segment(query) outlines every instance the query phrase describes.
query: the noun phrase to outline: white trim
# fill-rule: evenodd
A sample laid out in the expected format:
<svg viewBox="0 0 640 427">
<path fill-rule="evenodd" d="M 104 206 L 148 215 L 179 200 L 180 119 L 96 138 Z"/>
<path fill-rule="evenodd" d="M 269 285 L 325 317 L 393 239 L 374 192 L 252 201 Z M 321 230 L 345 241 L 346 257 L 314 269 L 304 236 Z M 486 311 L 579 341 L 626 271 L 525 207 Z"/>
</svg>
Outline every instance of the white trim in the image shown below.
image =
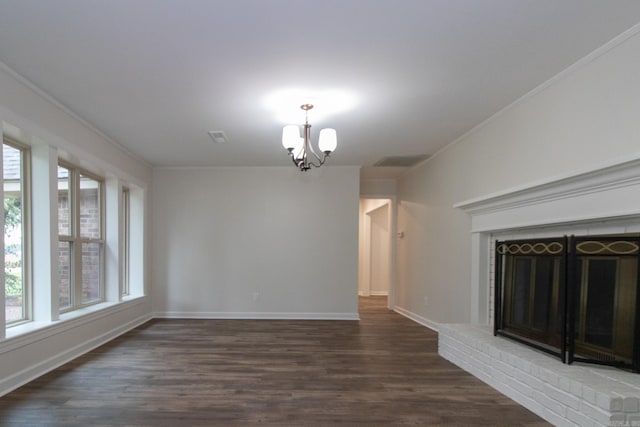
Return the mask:
<svg viewBox="0 0 640 427">
<path fill-rule="evenodd" d="M 96 348 L 109 342 L 128 331 L 151 320 L 150 315 L 146 314 L 110 330 L 90 340 L 77 345 L 44 360 L 21 371 L 17 372 L 10 376 L 0 379 L 0 396 L 4 395 L 33 380 L 63 365 Z M 85 321 L 84 324 L 91 323 L 94 319 L 90 321 Z"/>
<path fill-rule="evenodd" d="M 640 216 L 640 154 L 635 154 L 626 159 L 620 160 L 616 163 L 608 163 L 597 168 L 532 183 L 455 204 L 453 208 L 460 208 L 472 216 L 472 232 L 480 232 L 504 230 L 528 227 L 572 223 L 626 217 Z"/>
<path fill-rule="evenodd" d="M 595 223 L 624 220 L 628 227 L 635 226 L 640 218 L 640 153 L 635 153 L 629 157 L 606 163 L 595 169 L 577 171 L 573 173 L 527 184 L 455 204 L 454 208 L 462 209 L 471 216 L 472 249 L 471 282 L 471 314 L 472 322 L 478 324 L 490 324 L 488 305 L 490 276 L 488 269 L 491 250 L 489 241 L 491 233 L 526 229 L 582 225 L 596 229 Z"/>
<path fill-rule="evenodd" d="M 0 355 L 7 352 L 26 346 L 34 344 L 38 342 L 75 328 L 97 321 L 103 318 L 113 316 L 120 312 L 131 309 L 145 302 L 145 297 L 141 297 L 126 302 L 110 303 L 102 303 L 72 311 L 61 315 L 59 321 L 49 322 L 29 322 L 19 325 L 13 327 L 7 328 L 7 336 L 5 340 L 0 341 Z"/>
<path fill-rule="evenodd" d="M 434 331 L 437 332 L 439 331 L 440 324 L 400 307 L 394 307 L 394 311 L 399 314 L 413 321 Z"/>
<path fill-rule="evenodd" d="M 387 296 L 389 295 L 389 291 L 370 291 L 370 296 Z"/>
<path fill-rule="evenodd" d="M 640 151 L 624 157 L 603 163 L 597 166 L 578 170 L 564 174 L 532 182 L 457 203 L 452 207 L 462 209 L 470 213 L 479 213 L 499 210 L 514 206 L 527 205 L 538 203 L 550 199 L 564 198 L 564 197 L 605 190 L 612 187 L 636 184 L 640 178 L 638 171 L 640 164 Z"/>
<path fill-rule="evenodd" d="M 144 164 L 145 166 L 152 167 L 152 164 L 120 143 L 114 140 L 91 123 L 79 115 L 29 80 L 14 70 L 2 61 L 0 61 L 0 70 L 5 72 L 20 83 L 47 101 L 55 106 L 93 132 L 98 135 L 110 144 L 132 158 Z"/>
<path fill-rule="evenodd" d="M 640 32 L 640 23 L 638 23 L 590 53 L 523 95 L 482 122 L 476 125 L 466 132 L 454 140 L 447 143 L 436 151 L 430 157 L 400 173 L 398 179 L 408 174 L 412 171 L 433 160 L 453 147 L 468 138 L 496 120 L 504 114 L 542 92 L 568 76 L 581 69 L 605 54 L 621 45 Z"/>
<path fill-rule="evenodd" d="M 320 313 L 272 312 L 153 312 L 153 318 L 178 319 L 227 319 L 231 320 L 235 319 L 242 320 L 340 320 L 360 320 L 358 313 Z"/>
</svg>

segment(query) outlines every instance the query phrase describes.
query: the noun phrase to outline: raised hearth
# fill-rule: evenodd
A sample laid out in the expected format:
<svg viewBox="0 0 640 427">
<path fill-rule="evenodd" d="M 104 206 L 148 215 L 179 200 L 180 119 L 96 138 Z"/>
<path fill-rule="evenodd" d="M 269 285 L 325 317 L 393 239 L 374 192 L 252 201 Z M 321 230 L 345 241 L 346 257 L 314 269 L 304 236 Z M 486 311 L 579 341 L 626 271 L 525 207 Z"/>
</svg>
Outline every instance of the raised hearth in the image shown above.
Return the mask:
<svg viewBox="0 0 640 427">
<path fill-rule="evenodd" d="M 640 375 L 628 373 L 617 369 L 593 365 L 565 365 L 545 354 L 502 337 L 494 337 L 491 327 L 465 324 L 445 324 L 439 326 L 439 355 L 464 369 L 551 423 L 558 426 L 640 426 Z"/>
</svg>

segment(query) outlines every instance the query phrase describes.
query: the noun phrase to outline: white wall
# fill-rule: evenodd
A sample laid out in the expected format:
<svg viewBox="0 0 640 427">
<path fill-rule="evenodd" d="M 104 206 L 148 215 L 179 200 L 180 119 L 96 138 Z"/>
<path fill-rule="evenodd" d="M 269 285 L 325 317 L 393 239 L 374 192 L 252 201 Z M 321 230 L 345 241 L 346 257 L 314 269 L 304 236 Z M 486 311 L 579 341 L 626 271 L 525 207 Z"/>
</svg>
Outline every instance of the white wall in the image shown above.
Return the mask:
<svg viewBox="0 0 640 427">
<path fill-rule="evenodd" d="M 398 231 L 404 231 L 405 237 L 398 241 L 396 305 L 409 313 L 437 322 L 468 322 L 470 318 L 470 218 L 461 211 L 452 207 L 454 203 L 550 177 L 597 167 L 603 163 L 626 158 L 640 150 L 640 35 L 636 33 L 595 53 L 574 67 L 497 115 L 401 178 L 398 184 Z"/>
<path fill-rule="evenodd" d="M 277 318 L 357 318 L 358 213 L 359 169 L 355 167 L 325 167 L 303 173 L 292 167 L 271 167 L 184 169 L 154 169 L 153 226 L 153 310 L 157 316 Z"/>
<path fill-rule="evenodd" d="M 389 291 L 390 269 L 390 207 L 388 203 L 368 213 L 370 220 L 370 266 L 371 270 L 370 285 L 370 293 L 373 295 L 388 295 Z"/>
<path fill-rule="evenodd" d="M 393 197 L 396 195 L 397 187 L 397 183 L 395 179 L 361 179 L 360 184 L 360 195 L 363 197 L 368 197 L 372 198 L 376 197 L 380 198 L 383 197 Z"/>
<path fill-rule="evenodd" d="M 51 147 L 52 153 L 63 155 L 85 168 L 110 179 L 118 179 L 143 191 L 148 190 L 152 171 L 149 166 L 139 161 L 70 114 L 50 99 L 16 75 L 0 66 L 0 121 L 3 125 L 3 131 L 19 129 L 34 143 Z M 63 320 L 40 324 L 33 323 L 12 328 L 7 333 L 7 339 L 0 340 L 0 395 L 113 338 L 149 318 L 151 313 L 150 297 L 139 297 L 120 303 L 109 303 L 107 308 L 98 311 L 90 310 L 84 314 L 82 310 L 62 316 Z M 149 290 L 149 283 L 135 283 L 134 287 Z M 142 268 L 146 270 L 147 260 L 142 262 Z M 39 259 L 34 259 L 34 264 L 38 265 Z M 145 234 L 139 230 L 139 237 Z"/>
</svg>

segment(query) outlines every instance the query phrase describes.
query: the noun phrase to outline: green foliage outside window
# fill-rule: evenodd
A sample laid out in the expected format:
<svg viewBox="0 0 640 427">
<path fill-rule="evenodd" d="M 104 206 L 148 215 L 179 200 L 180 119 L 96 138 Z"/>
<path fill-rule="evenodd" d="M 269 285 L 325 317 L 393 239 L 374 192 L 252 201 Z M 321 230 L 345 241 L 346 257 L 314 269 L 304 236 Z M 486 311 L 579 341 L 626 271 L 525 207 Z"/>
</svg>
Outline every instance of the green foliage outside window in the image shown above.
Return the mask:
<svg viewBox="0 0 640 427">
<path fill-rule="evenodd" d="M 7 258 L 7 254 L 17 253 L 20 249 L 17 245 L 5 245 L 5 292 L 6 296 L 22 296 L 22 283 L 21 272 L 22 260 L 13 261 Z M 13 229 L 21 227 L 22 221 L 22 212 L 21 199 L 18 197 L 4 197 L 4 227 L 5 239 Z M 14 273 L 19 271 L 19 274 Z"/>
</svg>

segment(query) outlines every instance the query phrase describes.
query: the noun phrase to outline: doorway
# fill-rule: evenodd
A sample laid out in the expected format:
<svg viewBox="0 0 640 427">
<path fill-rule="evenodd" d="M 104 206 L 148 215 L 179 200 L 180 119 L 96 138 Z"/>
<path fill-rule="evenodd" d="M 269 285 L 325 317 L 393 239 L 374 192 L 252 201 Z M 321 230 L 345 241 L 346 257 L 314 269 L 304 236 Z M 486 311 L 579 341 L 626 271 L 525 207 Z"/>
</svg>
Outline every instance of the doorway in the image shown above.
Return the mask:
<svg viewBox="0 0 640 427">
<path fill-rule="evenodd" d="M 360 199 L 359 234 L 359 279 L 358 294 L 362 297 L 376 296 L 388 298 L 392 293 L 392 268 L 393 238 L 392 203 L 391 199 Z M 387 305 L 391 306 L 391 301 L 387 301 Z"/>
</svg>

